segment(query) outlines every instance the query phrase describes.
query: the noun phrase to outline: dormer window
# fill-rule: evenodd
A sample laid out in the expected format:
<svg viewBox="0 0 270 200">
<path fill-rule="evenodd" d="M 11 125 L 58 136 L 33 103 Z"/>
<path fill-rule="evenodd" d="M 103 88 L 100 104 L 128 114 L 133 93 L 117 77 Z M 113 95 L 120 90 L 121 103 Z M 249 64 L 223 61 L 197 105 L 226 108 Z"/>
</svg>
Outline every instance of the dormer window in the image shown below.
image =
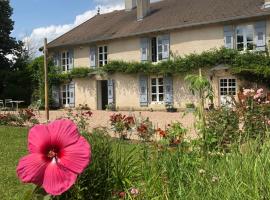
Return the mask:
<svg viewBox="0 0 270 200">
<path fill-rule="evenodd" d="M 263 6 L 263 8 L 267 9 L 270 8 L 270 0 L 265 0 L 265 2 Z"/>
</svg>

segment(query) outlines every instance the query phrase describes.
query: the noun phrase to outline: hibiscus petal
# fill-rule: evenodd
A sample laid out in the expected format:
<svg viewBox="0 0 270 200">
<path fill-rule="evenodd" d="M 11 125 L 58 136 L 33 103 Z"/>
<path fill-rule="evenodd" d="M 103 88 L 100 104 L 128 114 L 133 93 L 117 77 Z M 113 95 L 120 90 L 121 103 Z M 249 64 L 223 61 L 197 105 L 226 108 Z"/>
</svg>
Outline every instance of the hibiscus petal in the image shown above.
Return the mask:
<svg viewBox="0 0 270 200">
<path fill-rule="evenodd" d="M 48 163 L 45 157 L 41 154 L 30 154 L 20 159 L 19 163 L 17 167 L 17 174 L 21 181 L 25 183 L 33 183 L 37 185 L 42 185 L 45 171 L 48 165 Z"/>
<path fill-rule="evenodd" d="M 51 144 L 54 145 L 58 146 L 60 149 L 70 145 L 76 143 L 80 136 L 77 128 L 75 124 L 70 120 L 56 120 L 48 125 L 48 129 L 50 133 L 51 137 Z"/>
<path fill-rule="evenodd" d="M 47 125 L 37 125 L 30 129 L 28 137 L 28 149 L 30 153 L 44 153 L 45 148 L 50 145 L 50 135 Z"/>
<path fill-rule="evenodd" d="M 82 171 L 86 168 L 90 161 L 91 157 L 91 149 L 89 143 L 82 137 L 80 137 L 78 141 L 74 144 L 71 145 L 67 147 L 62 150 L 61 151 L 59 156 L 61 164 L 70 170 L 76 173 L 82 173 Z"/>
<path fill-rule="evenodd" d="M 51 162 L 46 169 L 43 183 L 43 187 L 48 194 L 55 195 L 59 195 L 63 193 L 69 189 L 75 182 L 77 177 L 77 175 L 61 165 L 60 165 L 55 162 Z"/>
</svg>

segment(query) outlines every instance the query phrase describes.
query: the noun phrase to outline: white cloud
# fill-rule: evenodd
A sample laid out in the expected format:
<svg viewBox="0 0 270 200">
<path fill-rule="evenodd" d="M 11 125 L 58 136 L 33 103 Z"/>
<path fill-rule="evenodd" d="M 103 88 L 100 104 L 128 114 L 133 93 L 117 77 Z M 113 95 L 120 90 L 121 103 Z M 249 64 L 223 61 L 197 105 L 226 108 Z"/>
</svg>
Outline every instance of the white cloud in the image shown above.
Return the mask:
<svg viewBox="0 0 270 200">
<path fill-rule="evenodd" d="M 30 35 L 23 37 L 22 41 L 25 43 L 26 48 L 28 48 L 31 54 L 36 55 L 41 53 L 38 53 L 38 48 L 42 46 L 43 45 L 43 41 L 45 37 L 47 38 L 49 42 L 63 34 L 67 32 L 73 28 L 77 26 L 91 18 L 97 14 L 97 10 L 100 9 L 100 14 L 111 12 L 115 10 L 120 10 L 124 8 L 124 0 L 94 0 L 98 5 L 93 9 L 85 12 L 75 17 L 75 19 L 73 23 L 61 25 L 52 25 L 45 27 L 41 27 L 34 29 Z M 160 0 L 151 0 L 151 2 L 155 2 Z"/>
<path fill-rule="evenodd" d="M 115 5 L 99 5 L 94 8 L 95 9 L 89 10 L 80 15 L 76 16 L 74 22 L 70 24 L 58 25 L 52 25 L 45 27 L 41 27 L 33 29 L 30 35 L 28 36 L 23 37 L 22 41 L 24 42 L 26 47 L 30 52 L 30 54 L 35 55 L 40 54 L 37 49 L 43 45 L 43 41 L 45 37 L 47 38 L 49 42 L 60 36 L 65 33 L 96 15 L 97 14 L 97 10 L 100 9 L 100 14 L 111 12 L 115 10 L 119 10 L 124 8 L 124 4 L 117 4 Z"/>
</svg>

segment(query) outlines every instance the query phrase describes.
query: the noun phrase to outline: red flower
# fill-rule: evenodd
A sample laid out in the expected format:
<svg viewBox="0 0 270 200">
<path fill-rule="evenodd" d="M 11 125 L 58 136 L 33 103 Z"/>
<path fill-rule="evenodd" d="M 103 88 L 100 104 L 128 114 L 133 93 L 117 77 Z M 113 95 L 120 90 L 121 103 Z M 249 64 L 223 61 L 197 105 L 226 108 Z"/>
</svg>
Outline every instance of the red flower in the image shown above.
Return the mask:
<svg viewBox="0 0 270 200">
<path fill-rule="evenodd" d="M 167 134 L 166 131 L 163 130 L 159 128 L 156 130 L 159 134 L 161 138 L 162 137 L 165 138 Z"/>
<path fill-rule="evenodd" d="M 88 115 L 88 117 L 90 117 L 94 114 L 90 111 L 88 111 L 82 114 L 86 116 Z"/>
<path fill-rule="evenodd" d="M 125 192 L 119 192 L 119 197 L 123 199 L 124 197 L 125 199 L 126 193 Z"/>
<path fill-rule="evenodd" d="M 69 120 L 57 120 L 47 125 L 36 125 L 29 131 L 28 140 L 28 146 L 29 154 L 21 159 L 17 167 L 17 173 L 19 178 L 25 183 L 33 183 L 43 187 L 47 193 L 54 195 L 59 195 L 68 190 L 75 182 L 77 177 L 85 168 L 89 164 L 91 155 L 90 145 L 88 143 L 79 133 L 75 124 Z"/>
</svg>

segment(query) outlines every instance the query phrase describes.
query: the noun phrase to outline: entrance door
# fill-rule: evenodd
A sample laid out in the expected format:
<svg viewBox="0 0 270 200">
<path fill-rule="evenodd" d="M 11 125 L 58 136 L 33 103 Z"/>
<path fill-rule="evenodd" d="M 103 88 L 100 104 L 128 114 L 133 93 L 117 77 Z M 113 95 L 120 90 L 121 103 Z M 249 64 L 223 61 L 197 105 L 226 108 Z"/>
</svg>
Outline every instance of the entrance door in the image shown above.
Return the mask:
<svg viewBox="0 0 270 200">
<path fill-rule="evenodd" d="M 222 106 L 226 106 L 230 107 L 234 104 L 233 103 L 231 96 L 236 96 L 237 87 L 237 83 L 235 78 L 221 78 L 219 82 L 219 86 L 220 104 Z"/>
<path fill-rule="evenodd" d="M 101 80 L 101 106 L 102 110 L 106 110 L 106 106 L 108 105 L 108 84 L 107 80 L 103 80 L 102 82 Z"/>
<path fill-rule="evenodd" d="M 108 105 L 108 84 L 107 80 L 99 80 L 101 81 L 97 81 L 97 109 L 100 110 L 106 110 L 106 106 Z"/>
</svg>

